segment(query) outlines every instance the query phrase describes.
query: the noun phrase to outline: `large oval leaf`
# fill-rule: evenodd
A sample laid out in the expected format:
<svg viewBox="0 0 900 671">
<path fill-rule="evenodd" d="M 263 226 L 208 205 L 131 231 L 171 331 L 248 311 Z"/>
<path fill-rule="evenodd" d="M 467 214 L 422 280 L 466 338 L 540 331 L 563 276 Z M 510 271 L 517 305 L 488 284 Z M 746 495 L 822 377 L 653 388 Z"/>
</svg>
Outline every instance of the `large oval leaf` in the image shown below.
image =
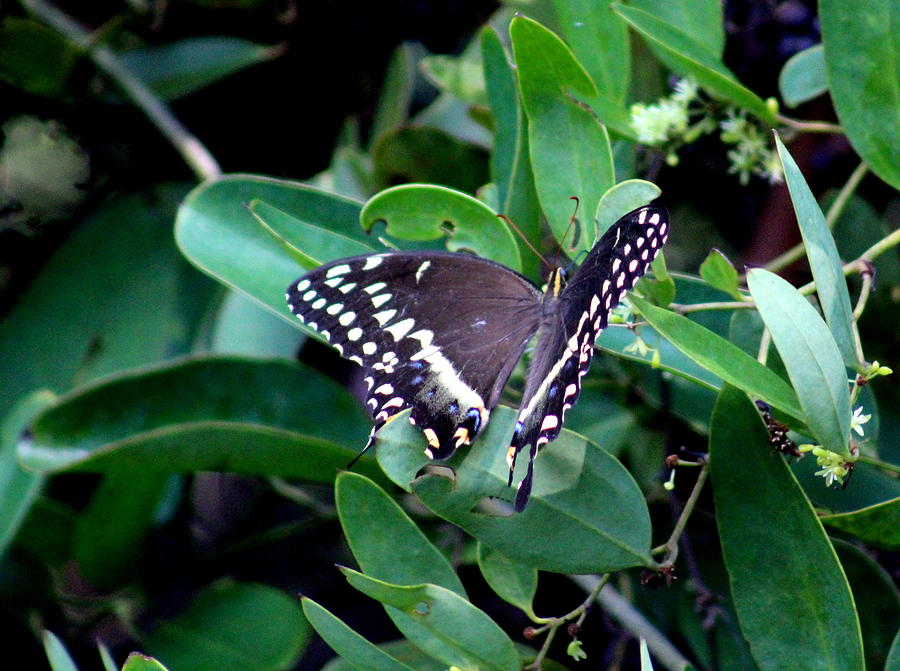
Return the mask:
<svg viewBox="0 0 900 671">
<path fill-rule="evenodd" d="M 847 579 L 815 513 L 781 456 L 769 454 L 769 436 L 756 408 L 742 391 L 726 385 L 714 409 L 710 434 L 710 466 L 719 532 L 732 593 L 742 631 L 761 670 L 863 671 L 864 667 L 861 633 Z"/>
<path fill-rule="evenodd" d="M 705 328 L 683 316 L 656 307 L 633 295 L 631 299 L 649 323 L 689 357 L 727 382 L 744 390 L 795 417 L 802 417 L 802 410 L 796 396 L 788 385 L 779 376 L 731 343 Z"/>
<path fill-rule="evenodd" d="M 900 30 L 896 0 L 867 0 L 864 8 L 839 0 L 820 0 L 819 10 L 831 96 L 839 119 L 852 146 L 877 175 L 896 188 L 900 188 L 900 163 L 896 160 L 900 153 L 900 87 L 897 82 L 900 71 Z"/>
<path fill-rule="evenodd" d="M 518 671 L 521 665 L 519 656 L 512 642 L 494 621 L 482 611 L 454 592 L 439 586 L 427 584 L 409 586 L 386 583 L 343 567 L 343 572 L 352 586 L 386 605 L 397 609 L 435 637 L 452 656 L 466 660 L 465 668 L 493 671 Z"/>
<path fill-rule="evenodd" d="M 293 666 L 309 640 L 311 631 L 296 601 L 290 596 L 267 585 L 222 581 L 206 588 L 197 595 L 185 610 L 174 618 L 163 622 L 144 638 L 146 648 L 170 668 L 186 671 L 208 671 L 212 661 L 221 668 L 240 668 L 249 671 L 276 671 Z"/>
<path fill-rule="evenodd" d="M 587 573 L 612 571 L 634 566 L 650 566 L 650 524 L 646 504 L 635 481 L 619 462 L 585 438 L 566 430 L 536 459 L 534 486 L 529 504 L 523 512 L 513 515 L 510 503 L 516 491 L 507 486 L 508 468 L 504 460 L 516 415 L 510 408 L 497 407 L 485 432 L 469 449 L 460 451 L 448 464 L 456 471 L 453 481 L 437 473 L 414 479 L 428 460 L 423 453 L 422 431 L 399 419 L 388 424 L 379 434 L 378 460 L 392 481 L 415 492 L 433 512 L 457 525 L 493 549 L 526 566 L 563 573 Z"/>
<path fill-rule="evenodd" d="M 176 241 L 183 254 L 199 268 L 224 284 L 245 293 L 296 326 L 297 320 L 291 314 L 284 299 L 285 287 L 300 274 L 302 269 L 283 244 L 264 229 L 245 205 L 258 200 L 293 216 L 306 224 L 327 229 L 366 244 L 371 244 L 359 223 L 360 203 L 303 184 L 250 175 L 229 175 L 200 185 L 187 196 L 179 209 L 175 227 Z"/>
<path fill-rule="evenodd" d="M 361 221 L 364 228 L 369 231 L 379 221 L 387 222 L 386 233 L 408 240 L 433 240 L 448 236 L 447 247 L 452 251 L 466 249 L 516 270 L 522 267 L 516 242 L 504 221 L 482 202 L 461 192 L 441 186 L 420 184 L 409 184 L 386 189 L 368 201 L 361 212 Z"/>
<path fill-rule="evenodd" d="M 747 274 L 748 286 L 783 361 L 799 400 L 807 426 L 822 446 L 833 452 L 849 456 L 848 445 L 851 411 L 847 376 L 839 350 L 831 333 L 817 312 L 795 288 L 778 276 L 762 269 L 753 269 Z"/>
<path fill-rule="evenodd" d="M 776 120 L 773 113 L 761 98 L 738 82 L 735 77 L 722 62 L 718 56 L 707 50 L 705 46 L 680 29 L 640 9 L 615 3 L 614 10 L 647 40 L 658 48 L 669 66 L 683 75 L 693 76 L 705 90 L 751 112 L 765 122 L 775 126 Z"/>
<path fill-rule="evenodd" d="M 282 360 L 258 360 L 236 357 L 213 357 L 182 360 L 163 366 L 140 369 L 113 376 L 84 387 L 64 397 L 38 417 L 32 428 L 32 438 L 19 446 L 22 460 L 37 470 L 104 470 L 122 462 L 160 471 L 217 470 L 310 478 L 322 482 L 333 481 L 338 468 L 343 468 L 365 442 L 367 421 L 363 410 L 342 388 L 312 369 Z M 373 473 L 371 462 L 361 465 L 361 470 Z"/>
<path fill-rule="evenodd" d="M 320 605 L 308 598 L 303 598 L 301 602 L 305 616 L 316 631 L 333 650 L 356 669 L 365 669 L 373 671 L 412 671 L 412 668 L 399 661 L 360 635 Z"/>
<path fill-rule="evenodd" d="M 520 16 L 512 20 L 510 31 L 522 98 L 528 120 L 529 148 L 535 183 L 540 202 L 549 224 L 557 239 L 563 240 L 573 209 L 571 196 L 580 198 L 582 211 L 580 240 L 574 251 L 590 248 L 596 238 L 596 229 L 593 219 L 600 198 L 616 182 L 608 133 L 591 112 L 568 98 L 564 92 L 567 88 L 585 97 L 597 96 L 597 92 L 590 78 L 565 44 L 553 33 L 534 21 Z M 566 250 L 573 251 L 573 245 L 566 244 Z"/>
<path fill-rule="evenodd" d="M 784 170 L 786 180 L 812 273 L 816 283 L 816 292 L 819 298 L 825 319 L 846 365 L 852 367 L 859 365 L 852 329 L 853 321 L 849 295 L 840 257 L 835 243 L 821 210 L 795 161 L 776 134 L 776 145 Z"/>
</svg>

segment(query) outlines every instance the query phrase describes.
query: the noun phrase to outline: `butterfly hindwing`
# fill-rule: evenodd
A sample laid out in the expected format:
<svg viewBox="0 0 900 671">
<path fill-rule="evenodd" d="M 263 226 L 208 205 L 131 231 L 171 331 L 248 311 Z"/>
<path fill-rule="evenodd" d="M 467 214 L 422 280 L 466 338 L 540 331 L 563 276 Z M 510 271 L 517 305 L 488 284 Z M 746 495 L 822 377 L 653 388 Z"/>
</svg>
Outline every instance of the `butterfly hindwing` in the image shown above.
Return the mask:
<svg viewBox="0 0 900 671">
<path fill-rule="evenodd" d="M 365 367 L 368 390 L 367 406 L 376 422 L 371 434 L 402 409 L 413 408 L 409 419 L 423 430 L 429 445 L 425 452 L 435 458 L 448 458 L 458 446 L 469 443 L 484 425 L 522 351 L 539 326 L 540 292 L 525 278 L 499 264 L 470 255 L 444 252 L 390 252 L 342 259 L 324 265 L 302 276 L 288 288 L 287 297 L 292 313 L 321 334 L 345 357 Z"/>
<path fill-rule="evenodd" d="M 554 440 L 560 432 L 566 411 L 573 406 L 580 393 L 581 378 L 589 369 L 595 338 L 607 325 L 609 313 L 647 270 L 668 236 L 668 217 L 664 208 L 644 207 L 627 214 L 609 229 L 593 248 L 568 284 L 557 293 L 551 280 L 544 298 L 544 315 L 508 455 L 511 479 L 516 455 L 529 446 L 529 461 L 527 473 L 520 484 L 516 499 L 516 510 L 524 508 L 532 486 L 534 457 L 541 446 Z"/>
</svg>

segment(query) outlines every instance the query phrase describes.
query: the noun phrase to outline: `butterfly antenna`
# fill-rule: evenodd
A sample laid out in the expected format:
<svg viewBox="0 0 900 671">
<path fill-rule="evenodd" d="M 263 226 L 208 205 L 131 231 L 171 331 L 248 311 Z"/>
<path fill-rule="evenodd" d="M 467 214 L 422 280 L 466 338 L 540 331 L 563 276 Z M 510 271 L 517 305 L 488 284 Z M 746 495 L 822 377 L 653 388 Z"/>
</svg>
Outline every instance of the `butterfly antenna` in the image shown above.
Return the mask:
<svg viewBox="0 0 900 671">
<path fill-rule="evenodd" d="M 570 199 L 575 201 L 575 207 L 568 224 L 561 239 L 559 240 L 558 245 L 557 253 L 562 255 L 565 241 L 568 236 L 570 230 L 573 230 L 576 220 L 577 213 L 580 205 L 580 199 L 576 196 L 571 196 Z"/>
<path fill-rule="evenodd" d="M 546 260 L 521 231 L 506 215 L 498 214 L 497 216 L 507 223 L 515 232 L 530 250 L 541 260 L 543 264 L 549 268 L 550 264 Z"/>
</svg>

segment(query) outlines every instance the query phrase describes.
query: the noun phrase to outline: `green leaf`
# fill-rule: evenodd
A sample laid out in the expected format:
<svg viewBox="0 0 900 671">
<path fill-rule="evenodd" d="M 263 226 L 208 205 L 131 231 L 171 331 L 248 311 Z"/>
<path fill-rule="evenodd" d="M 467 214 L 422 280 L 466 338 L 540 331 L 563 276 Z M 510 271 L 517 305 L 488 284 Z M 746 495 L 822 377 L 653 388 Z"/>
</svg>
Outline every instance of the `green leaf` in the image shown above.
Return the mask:
<svg viewBox="0 0 900 671">
<path fill-rule="evenodd" d="M 900 630 L 899 628 L 896 635 L 895 635 L 885 667 L 885 671 L 900 671 Z"/>
<path fill-rule="evenodd" d="M 412 49 L 408 44 L 402 43 L 395 49 L 387 66 L 370 132 L 372 147 L 385 135 L 406 123 L 414 91 L 416 71 Z"/>
<path fill-rule="evenodd" d="M 442 586 L 464 597 L 465 590 L 449 563 L 398 505 L 376 484 L 357 473 L 344 472 L 337 477 L 335 487 L 338 514 L 348 543 L 358 564 L 368 575 L 396 584 L 408 584 L 430 583 Z M 372 520 L 379 520 L 377 525 L 372 524 Z"/>
<path fill-rule="evenodd" d="M 852 309 L 839 255 L 834 240 L 819 206 L 795 162 L 776 134 L 776 145 L 784 168 L 784 172 L 812 273 L 816 283 L 816 290 L 826 321 L 846 365 L 851 368 L 860 365 L 856 351 L 852 329 Z"/>
<path fill-rule="evenodd" d="M 630 179 L 617 184 L 604 193 L 598 204 L 595 217 L 598 229 L 598 237 L 602 235 L 625 214 L 651 202 L 661 195 L 661 190 L 653 183 L 638 179 Z"/>
<path fill-rule="evenodd" d="M 680 29 L 642 10 L 616 3 L 612 8 L 651 44 L 657 47 L 667 55 L 667 65 L 681 74 L 693 76 L 704 89 L 712 95 L 721 98 L 749 111 L 765 123 L 775 125 L 776 121 L 774 114 L 760 97 L 739 83 L 735 77 L 722 62 L 719 57 Z"/>
<path fill-rule="evenodd" d="M 580 197 L 582 212 L 593 215 L 603 194 L 614 185 L 615 176 L 608 134 L 591 112 L 572 100 L 563 91 L 568 89 L 587 98 L 598 94 L 590 78 L 567 47 L 556 35 L 532 20 L 519 16 L 511 22 L 510 31 L 522 98 L 528 121 L 529 150 L 538 197 L 551 229 L 558 240 L 563 240 L 572 211 L 571 196 Z M 592 219 L 582 217 L 580 239 L 577 246 L 564 245 L 570 254 L 591 247 L 596 237 L 596 227 Z"/>
<path fill-rule="evenodd" d="M 77 563 L 80 577 L 94 588 L 110 591 L 136 575 L 139 569 L 144 540 L 153 527 L 155 513 L 170 476 L 164 472 L 153 472 L 146 469 L 123 466 L 110 469 L 92 495 L 88 507 L 77 516 L 72 550 L 73 558 Z"/>
<path fill-rule="evenodd" d="M 539 242 L 540 234 L 541 214 L 531 169 L 528 146 L 527 123 L 516 86 L 516 78 L 508 60 L 507 54 L 496 32 L 488 26 L 481 31 L 482 58 L 488 97 L 495 125 L 494 148 L 491 154 L 491 177 L 498 190 L 499 211 L 507 216 L 515 223 L 526 239 L 535 244 Z M 524 241 L 516 239 L 523 259 L 523 270 L 526 275 L 534 277 L 538 275 L 539 261 L 527 247 Z"/>
<path fill-rule="evenodd" d="M 442 661 L 463 658 L 467 663 L 463 668 L 497 671 L 518 671 L 521 665 L 519 656 L 513 644 L 500 627 L 482 611 L 454 592 L 439 586 L 428 584 L 409 586 L 395 585 L 372 578 L 347 568 L 341 568 L 351 585 L 365 594 L 385 604 L 399 610 L 436 638 L 448 651 L 441 657 Z M 452 661 L 447 664 L 460 666 Z"/>
<path fill-rule="evenodd" d="M 676 285 L 667 268 L 664 254 L 661 250 L 651 263 L 651 266 L 655 279 L 645 276 L 640 279 L 637 288 L 638 292 L 650 299 L 653 303 L 662 307 L 667 307 L 674 299 L 676 292 Z"/>
<path fill-rule="evenodd" d="M 614 458 L 584 438 L 566 430 L 536 458 L 533 492 L 524 512 L 512 515 L 511 503 L 516 491 L 507 486 L 508 470 L 505 458 L 516 414 L 509 408 L 497 407 L 487 428 L 470 449 L 461 451 L 446 464 L 456 472 L 452 480 L 432 472 L 416 479 L 416 475 L 428 461 L 422 451 L 424 441 L 421 431 L 398 418 L 379 432 L 378 460 L 386 474 L 398 485 L 411 490 L 436 514 L 462 528 L 484 544 L 525 566 L 562 573 L 587 573 L 613 571 L 628 567 L 650 565 L 650 524 L 645 501 L 631 475 Z"/>
<path fill-rule="evenodd" d="M 334 651 L 355 668 L 361 671 L 412 671 L 411 667 L 407 666 L 364 638 L 320 605 L 308 598 L 303 598 L 301 602 L 305 616 L 316 631 Z"/>
<path fill-rule="evenodd" d="M 378 248 L 354 238 L 321 226 L 308 224 L 284 211 L 258 199 L 248 203 L 247 208 L 264 228 L 285 247 L 300 266 L 307 269 L 311 269 L 333 259 L 377 252 Z"/>
<path fill-rule="evenodd" d="M 779 91 L 786 105 L 792 108 L 819 96 L 828 90 L 828 80 L 825 59 L 824 46 L 818 44 L 794 54 L 784 65 L 779 75 Z"/>
<path fill-rule="evenodd" d="M 487 105 L 486 86 L 480 54 L 480 50 L 475 50 L 467 50 L 467 54 L 460 56 L 452 56 L 440 54 L 426 56 L 420 62 L 419 66 L 423 74 L 438 88 L 448 92 L 466 103 L 473 105 Z"/>
<path fill-rule="evenodd" d="M 409 240 L 428 240 L 439 239 L 449 234 L 446 246 L 452 251 L 469 250 L 516 270 L 522 267 L 515 239 L 504 221 L 478 199 L 442 186 L 411 184 L 394 187 L 381 192 L 366 203 L 361 213 L 361 221 L 364 228 L 369 231 L 379 221 L 386 221 L 386 233 Z"/>
<path fill-rule="evenodd" d="M 787 669 L 848 671 L 864 669 L 861 634 L 850 589 L 839 562 L 813 510 L 781 457 L 770 455 L 767 432 L 755 407 L 740 390 L 726 385 L 720 395 L 713 413 L 710 435 L 710 467 L 719 533 L 733 598 L 741 628 L 756 661 L 762 671 Z"/>
<path fill-rule="evenodd" d="M 303 478 L 329 483 L 366 441 L 366 414 L 343 388 L 310 368 L 281 360 L 257 360 L 234 357 L 195 358 L 119 374 L 86 386 L 61 399 L 38 417 L 33 426 L 33 440 L 20 445 L 20 458 L 35 470 L 61 470 L 102 471 L 125 463 L 158 472 L 216 470 Z M 361 465 L 361 471 L 377 474 L 377 468 L 370 462 Z"/>
<path fill-rule="evenodd" d="M 240 356 L 293 358 L 302 345 L 305 339 L 297 330 L 244 294 L 228 290 L 217 311 L 215 319 L 209 330 L 208 347 L 209 353 L 236 355 Z"/>
<path fill-rule="evenodd" d="M 181 251 L 194 265 L 226 285 L 248 295 L 293 325 L 298 321 L 290 312 L 284 299 L 285 287 L 300 274 L 301 269 L 282 244 L 266 231 L 244 205 L 257 199 L 294 216 L 307 224 L 329 229 L 368 245 L 368 237 L 359 225 L 360 203 L 298 183 L 247 175 L 233 175 L 206 182 L 193 190 L 183 201 L 177 215 L 175 233 L 177 243 Z"/>
<path fill-rule="evenodd" d="M 533 601 L 536 592 L 538 580 L 537 570 L 523 565 L 510 559 L 499 552 L 479 542 L 477 558 L 479 567 L 483 577 L 497 595 L 507 602 L 523 610 L 529 617 L 534 618 Z"/>
<path fill-rule="evenodd" d="M 629 5 L 654 16 L 679 29 L 705 48 L 712 55 L 721 58 L 725 43 L 725 26 L 722 4 L 716 0 L 630 0 Z"/>
<path fill-rule="evenodd" d="M 4 555 L 7 549 L 14 539 L 27 514 L 41 493 L 46 479 L 42 476 L 23 469 L 18 460 L 16 449 L 21 436 L 40 412 L 55 401 L 55 397 L 50 391 L 38 391 L 21 398 L 3 420 L 0 426 L 0 558 Z"/>
<path fill-rule="evenodd" d="M 171 357 L 189 349 L 216 287 L 186 265 L 173 245 L 170 231 L 159 223 L 169 220 L 184 192 L 182 188 L 168 185 L 137 195 L 132 194 L 110 199 L 83 220 L 54 254 L 0 322 L 0 360 L 16 364 L 0 366 L 0 418 L 23 395 L 39 388 L 58 392 L 113 371 Z M 59 306 L 65 305 L 65 318 L 60 318 Z"/>
<path fill-rule="evenodd" d="M 685 317 L 654 306 L 632 294 L 630 300 L 653 327 L 669 341 L 693 360 L 722 379 L 796 418 L 803 418 L 801 406 L 794 392 L 780 377 L 734 345 L 709 330 Z"/>
<path fill-rule="evenodd" d="M 743 300 L 743 296 L 738 289 L 738 275 L 737 271 L 725 255 L 717 249 L 713 249 L 700 266 L 700 275 L 708 284 L 732 296 L 737 300 Z"/>
<path fill-rule="evenodd" d="M 891 643 L 900 622 L 900 594 L 890 574 L 862 550 L 848 543 L 832 540 L 852 590 L 859 618 L 867 669 L 883 669 Z"/>
<path fill-rule="evenodd" d="M 591 77 L 600 94 L 619 104 L 623 104 L 629 87 L 631 55 L 627 27 L 611 10 L 607 3 L 598 3 L 591 0 L 554 0 L 552 4 L 563 36 L 577 58 Z"/>
<path fill-rule="evenodd" d="M 153 658 L 136 652 L 131 652 L 122 668 L 122 671 L 167 671 L 166 667 L 157 660 Z"/>
<path fill-rule="evenodd" d="M 868 544 L 894 551 L 900 550 L 900 498 L 894 498 L 862 509 L 849 512 L 827 515 L 821 518 L 822 522 L 831 527 L 848 533 Z"/>
<path fill-rule="evenodd" d="M 118 57 L 130 71 L 145 83 L 158 97 L 168 101 L 185 96 L 239 71 L 281 55 L 282 49 L 253 43 L 242 39 L 225 36 L 204 36 L 187 38 L 163 45 L 145 47 L 117 53 Z"/>
<path fill-rule="evenodd" d="M 838 0 L 822 0 L 819 4 L 819 15 L 831 97 L 840 122 L 852 146 L 879 177 L 896 188 L 900 188 L 900 123 L 900 87 L 897 83 L 900 70 L 900 34 L 895 0 L 869 0 L 862 12 L 856 5 Z"/>
<path fill-rule="evenodd" d="M 43 630 L 42 635 L 44 648 L 52 671 L 78 671 L 78 668 L 65 646 L 59 638 L 49 630 Z"/>
<path fill-rule="evenodd" d="M 240 668 L 249 671 L 275 671 L 293 666 L 309 642 L 311 630 L 295 600 L 286 594 L 269 586 L 253 583 L 241 583 L 224 580 L 209 586 L 197 594 L 185 610 L 174 618 L 164 621 L 153 631 L 142 638 L 147 648 L 168 667 L 180 671 L 207 671 L 212 663 L 221 668 Z"/>
<path fill-rule="evenodd" d="M 0 78 L 15 87 L 31 94 L 59 98 L 63 96 L 70 73 L 77 60 L 76 49 L 57 32 L 38 22 L 13 16 L 5 16 L 0 27 Z"/>
<path fill-rule="evenodd" d="M 787 370 L 793 387 L 803 409 L 802 415 L 813 435 L 825 449 L 849 457 L 848 445 L 851 412 L 847 376 L 838 348 L 831 333 L 814 308 L 787 282 L 776 275 L 762 269 L 752 269 L 747 275 L 749 288 Z"/>
<path fill-rule="evenodd" d="M 413 126 L 401 126 L 386 133 L 374 144 L 371 150 L 376 184 L 382 189 L 399 184 L 418 182 L 438 184 L 472 194 L 489 179 L 487 151 L 467 140 L 456 137 L 446 130 L 419 122 Z"/>
</svg>

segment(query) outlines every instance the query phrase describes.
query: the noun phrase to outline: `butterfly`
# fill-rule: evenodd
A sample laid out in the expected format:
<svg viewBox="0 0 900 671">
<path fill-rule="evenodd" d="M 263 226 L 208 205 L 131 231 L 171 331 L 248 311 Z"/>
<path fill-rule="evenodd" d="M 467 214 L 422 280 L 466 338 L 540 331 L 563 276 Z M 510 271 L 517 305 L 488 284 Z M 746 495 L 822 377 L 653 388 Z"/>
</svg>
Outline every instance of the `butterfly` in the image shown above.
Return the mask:
<svg viewBox="0 0 900 671">
<path fill-rule="evenodd" d="M 330 261 L 292 282 L 285 295 L 291 312 L 330 343 L 341 355 L 363 367 L 368 388 L 366 404 L 375 422 L 366 449 L 374 444 L 377 431 L 399 412 L 411 407 L 409 421 L 422 429 L 426 443 L 425 454 L 432 459 L 447 459 L 462 445 L 469 444 L 485 427 L 507 381 L 529 342 L 538 335 L 507 457 L 510 485 L 518 453 L 528 448 L 528 471 L 519 484 L 514 508 L 519 512 L 525 507 L 532 488 L 535 458 L 539 449 L 559 436 L 566 411 L 578 400 L 581 379 L 589 369 L 595 338 L 607 325 L 610 312 L 647 269 L 667 239 L 670 220 L 664 208 L 646 205 L 623 216 L 602 235 L 569 280 L 563 267 L 552 270 L 543 291 L 524 276 L 500 264 L 470 254 L 434 251 L 387 252 L 357 256 Z"/>
</svg>

